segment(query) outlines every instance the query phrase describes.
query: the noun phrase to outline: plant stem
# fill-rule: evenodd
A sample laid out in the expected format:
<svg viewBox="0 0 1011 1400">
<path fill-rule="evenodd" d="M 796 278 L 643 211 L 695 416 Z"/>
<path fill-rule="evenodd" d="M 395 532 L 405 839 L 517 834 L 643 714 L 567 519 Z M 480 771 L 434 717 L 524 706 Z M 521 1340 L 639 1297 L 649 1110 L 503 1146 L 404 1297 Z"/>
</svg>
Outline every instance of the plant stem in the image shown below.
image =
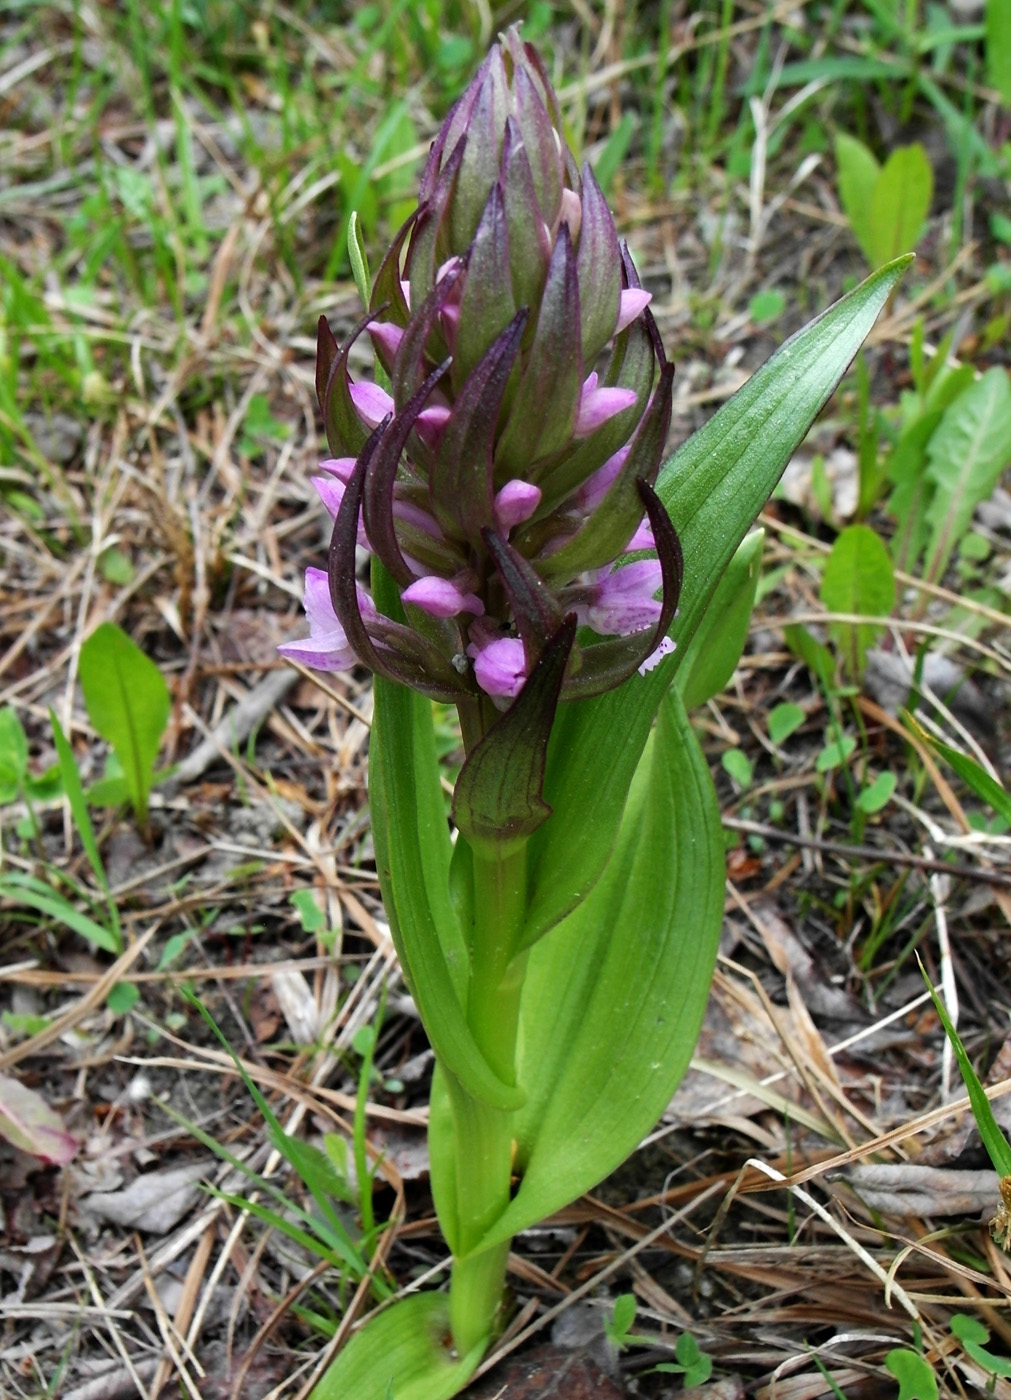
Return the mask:
<svg viewBox="0 0 1011 1400">
<path fill-rule="evenodd" d="M 513 1147 L 513 1114 L 473 1098 L 450 1076 L 456 1145 L 456 1198 L 459 1253 L 453 1264 L 450 1291 L 450 1313 L 454 1344 L 461 1355 L 491 1334 L 503 1295 L 509 1241 L 476 1254 L 472 1252 L 509 1205 Z M 474 851 L 474 899 L 475 917 L 466 1018 L 478 1044 L 495 1073 L 507 1084 L 516 1083 L 516 1041 L 526 956 L 512 957 L 526 908 L 526 846 L 510 850 L 500 847 Z"/>
</svg>

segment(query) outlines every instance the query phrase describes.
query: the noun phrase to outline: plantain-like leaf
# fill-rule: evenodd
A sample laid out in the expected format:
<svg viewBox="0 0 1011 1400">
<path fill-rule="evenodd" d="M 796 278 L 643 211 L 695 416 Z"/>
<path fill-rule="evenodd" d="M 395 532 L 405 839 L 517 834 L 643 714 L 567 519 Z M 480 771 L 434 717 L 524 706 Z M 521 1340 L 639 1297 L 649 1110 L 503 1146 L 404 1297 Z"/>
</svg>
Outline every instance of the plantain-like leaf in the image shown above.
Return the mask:
<svg viewBox="0 0 1011 1400">
<path fill-rule="evenodd" d="M 482 1249 L 534 1224 L 591 1188 L 626 1158 L 664 1110 L 691 1057 L 705 1007 L 721 929 L 725 864 L 719 808 L 707 765 L 677 693 L 672 690 L 660 709 L 655 732 L 635 776 L 615 853 L 599 883 L 582 906 L 531 950 L 521 1006 L 519 1077 L 529 1097 L 515 1118 L 517 1192 L 499 1222 L 481 1242 Z"/>
<path fill-rule="evenodd" d="M 449 1344 L 450 1331 L 448 1294 L 428 1292 L 405 1297 L 368 1320 L 367 1326 L 355 1334 L 311 1392 L 310 1400 L 391 1400 L 449 1400 L 465 1388 L 481 1360 L 486 1344 L 482 1342 L 463 1358 L 455 1359 Z"/>
<path fill-rule="evenodd" d="M 438 1057 L 473 1097 L 502 1108 L 518 1107 L 524 1092 L 502 1082 L 489 1066 L 466 1023 L 457 990 L 463 980 L 468 952 L 449 895 L 450 842 L 438 775 L 431 705 L 424 697 L 377 674 L 374 683 L 375 707 L 370 750 L 370 811 L 380 885 L 401 967 Z M 372 573 L 377 606 L 392 615 L 400 609 L 395 585 L 377 562 Z"/>
<path fill-rule="evenodd" d="M 759 581 L 764 531 L 756 530 L 745 537 L 727 568 L 680 662 L 675 682 L 686 708 L 691 711 L 723 690 L 732 676 L 744 647 Z"/>
<path fill-rule="evenodd" d="M 543 794 L 555 816 L 531 837 L 529 852 L 531 902 L 528 917 L 528 938 L 551 928 L 583 899 L 601 875 L 614 844 L 631 779 L 650 730 L 653 716 L 731 558 L 819 410 L 824 406 L 910 261 L 907 256 L 884 267 L 792 337 L 662 468 L 656 488 L 675 525 L 684 550 L 685 568 L 679 618 L 671 631 L 679 649 L 645 676 L 634 675 L 621 688 L 578 703 L 560 705 L 549 747 Z M 578 843 L 569 834 L 577 828 L 581 834 Z"/>
<path fill-rule="evenodd" d="M 467 757 L 456 782 L 453 804 L 453 820 L 472 846 L 483 844 L 500 847 L 524 840 L 551 815 L 541 796 L 547 744 L 558 701 L 562 680 L 576 632 L 576 617 L 571 613 L 542 651 L 520 693 Z"/>
</svg>

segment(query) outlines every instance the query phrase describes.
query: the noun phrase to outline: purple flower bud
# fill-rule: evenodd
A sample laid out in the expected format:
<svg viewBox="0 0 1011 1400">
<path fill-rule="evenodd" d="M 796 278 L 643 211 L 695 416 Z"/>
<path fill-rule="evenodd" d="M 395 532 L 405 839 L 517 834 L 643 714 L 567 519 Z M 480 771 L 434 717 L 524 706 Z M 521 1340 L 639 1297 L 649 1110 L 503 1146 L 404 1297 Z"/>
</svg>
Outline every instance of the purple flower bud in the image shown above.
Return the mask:
<svg viewBox="0 0 1011 1400">
<path fill-rule="evenodd" d="M 515 638 L 501 638 L 482 645 L 472 643 L 467 648 L 467 654 L 473 659 L 475 677 L 482 690 L 491 697 L 514 698 L 521 690 L 527 674 L 525 654 L 522 642 Z"/>
<path fill-rule="evenodd" d="M 480 616 L 484 611 L 482 601 L 472 592 L 468 591 L 460 582 L 431 575 L 422 577 L 405 589 L 401 595 L 404 602 L 412 604 L 436 618 L 447 619 L 466 612 Z"/>
<path fill-rule="evenodd" d="M 503 534 L 508 534 L 514 527 L 527 521 L 539 506 L 542 494 L 539 488 L 520 479 L 511 479 L 496 494 L 494 502 L 494 520 L 497 527 Z"/>
<path fill-rule="evenodd" d="M 634 390 L 622 388 L 598 387 L 598 377 L 595 371 L 586 378 L 577 408 L 573 434 L 578 438 L 588 437 L 621 411 L 635 404 L 637 396 Z"/>
<path fill-rule="evenodd" d="M 619 334 L 641 315 L 652 299 L 652 294 L 641 288 L 629 288 L 620 292 L 618 318 L 614 334 Z"/>
</svg>

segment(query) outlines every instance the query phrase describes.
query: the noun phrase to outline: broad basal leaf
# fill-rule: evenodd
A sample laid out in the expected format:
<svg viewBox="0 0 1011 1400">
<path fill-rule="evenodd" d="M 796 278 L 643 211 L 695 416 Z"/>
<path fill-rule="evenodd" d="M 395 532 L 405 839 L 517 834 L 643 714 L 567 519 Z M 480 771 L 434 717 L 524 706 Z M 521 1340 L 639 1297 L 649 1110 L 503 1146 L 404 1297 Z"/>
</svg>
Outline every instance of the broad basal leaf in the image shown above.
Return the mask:
<svg viewBox="0 0 1011 1400">
<path fill-rule="evenodd" d="M 678 532 L 684 552 L 684 580 L 679 617 L 670 630 L 679 650 L 645 676 L 635 675 L 620 688 L 596 698 L 560 705 L 549 748 L 543 795 L 555 816 L 531 837 L 529 940 L 550 928 L 578 904 L 600 876 L 614 844 L 629 785 L 649 733 L 653 717 L 723 573 L 813 419 L 826 402 L 911 259 L 902 258 L 878 272 L 788 341 L 662 468 L 656 489 Z"/>
<path fill-rule="evenodd" d="M 927 476 L 935 490 L 926 515 L 931 534 L 927 545 L 925 577 L 936 581 L 941 577 L 954 548 L 967 529 L 976 506 L 990 496 L 1004 467 L 1011 461 L 1011 381 L 1006 370 L 996 366 L 987 371 L 948 406 L 927 447 Z"/>
<path fill-rule="evenodd" d="M 830 612 L 870 617 L 887 616 L 895 605 L 895 586 L 893 566 L 885 546 L 875 531 L 863 523 L 848 526 L 837 538 L 825 566 L 821 587 L 821 601 Z M 860 679 L 864 669 L 867 650 L 884 629 L 871 623 L 832 622 L 829 626 L 843 656 L 846 669 L 851 678 Z"/>
<path fill-rule="evenodd" d="M 113 747 L 119 758 L 131 802 L 141 823 L 145 823 L 154 765 L 171 709 L 171 697 L 165 681 L 157 667 L 117 625 L 103 622 L 92 634 L 81 648 L 79 674 L 89 717 L 97 730 Z"/>
<path fill-rule="evenodd" d="M 718 806 L 707 766 L 677 693 L 672 690 L 659 712 L 656 731 L 635 780 L 615 853 L 602 879 L 582 906 L 531 950 L 521 1009 L 519 1079 L 530 1097 L 516 1117 L 518 1192 L 485 1244 L 501 1241 L 538 1221 L 592 1187 L 628 1155 L 659 1118 L 690 1060 L 707 1000 L 722 919 L 725 852 Z"/>
<path fill-rule="evenodd" d="M 401 966 L 437 1056 L 475 1097 L 503 1107 L 516 1107 L 523 1096 L 492 1072 L 466 1024 L 459 997 L 465 985 L 467 950 L 449 895 L 450 841 L 438 776 L 431 702 L 401 685 L 377 676 L 374 683 L 375 707 L 370 752 L 369 797 L 377 865 L 384 903 Z M 391 612 L 397 605 L 396 589 L 379 565 L 373 573 L 377 604 Z"/>
<path fill-rule="evenodd" d="M 313 1390 L 309 1400 L 450 1400 L 466 1386 L 480 1361 L 484 1346 L 457 1360 L 450 1347 L 448 1295 L 428 1292 L 409 1296 L 377 1314 L 350 1341 Z"/>
</svg>

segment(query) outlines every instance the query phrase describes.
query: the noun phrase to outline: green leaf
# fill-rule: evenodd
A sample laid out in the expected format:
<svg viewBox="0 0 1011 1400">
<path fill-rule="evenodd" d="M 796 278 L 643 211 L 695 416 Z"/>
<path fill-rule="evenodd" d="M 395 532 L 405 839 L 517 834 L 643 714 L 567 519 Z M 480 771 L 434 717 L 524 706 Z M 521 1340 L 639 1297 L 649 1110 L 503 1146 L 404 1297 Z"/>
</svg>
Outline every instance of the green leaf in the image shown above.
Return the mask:
<svg viewBox="0 0 1011 1400">
<path fill-rule="evenodd" d="M 939 425 L 928 442 L 926 476 L 935 489 L 926 516 L 930 528 L 925 573 L 929 581 L 939 580 L 955 547 L 969 525 L 976 506 L 990 496 L 1011 456 L 1011 381 L 1005 369 L 994 366 L 971 385 L 946 409 Z"/>
<path fill-rule="evenodd" d="M 867 815 L 873 815 L 883 809 L 892 798 L 897 784 L 897 780 L 894 773 L 888 772 L 882 772 L 871 784 L 860 791 L 857 800 L 857 804 L 860 810 Z"/>
<path fill-rule="evenodd" d="M 834 668 L 831 652 L 821 643 L 801 624 L 787 624 L 784 628 L 784 639 L 790 650 L 802 660 L 827 694 L 834 690 Z"/>
<path fill-rule="evenodd" d="M 777 290 L 768 290 L 754 294 L 749 301 L 748 312 L 751 319 L 758 324 L 763 324 L 776 320 L 782 313 L 786 305 L 786 299 L 783 293 Z"/>
<path fill-rule="evenodd" d="M 899 1381 L 899 1392 L 897 1400 L 938 1400 L 937 1382 L 932 1368 L 924 1356 L 907 1348 L 895 1348 L 885 1356 L 885 1368 Z"/>
<path fill-rule="evenodd" d="M 999 95 L 1004 105 L 1011 108 L 1011 9 L 1006 0 L 987 0 L 985 20 L 986 81 Z"/>
<path fill-rule="evenodd" d="M 5 706 L 0 712 L 0 804 L 11 802 L 17 798 L 27 771 L 28 761 L 28 747 L 26 735 L 17 712 L 10 706 Z"/>
<path fill-rule="evenodd" d="M 454 1359 L 449 1346 L 449 1307 L 447 1294 L 429 1292 L 406 1297 L 367 1320 L 367 1325 L 355 1334 L 310 1394 L 310 1400 L 388 1400 L 449 1400 L 464 1389 L 477 1367 L 484 1349 L 484 1342 L 461 1359 Z"/>
<path fill-rule="evenodd" d="M 127 981 L 117 983 L 110 991 L 106 999 L 106 1003 L 110 1011 L 115 1015 L 125 1015 L 140 1001 L 140 991 L 135 983 Z"/>
<path fill-rule="evenodd" d="M 385 907 L 403 973 L 416 1002 L 434 1051 L 448 1071 L 456 1076 L 472 1096 L 504 1108 L 518 1107 L 523 1092 L 502 1082 L 491 1069 L 467 1025 L 460 1000 L 466 981 L 468 955 L 459 921 L 449 897 L 450 840 L 439 780 L 431 701 L 399 684 L 376 676 L 374 683 L 375 706 L 370 748 L 370 809 L 378 872 Z M 399 604 L 396 588 L 380 565 L 374 565 L 373 584 L 378 607 L 393 617 Z"/>
<path fill-rule="evenodd" d="M 802 725 L 806 718 L 806 713 L 800 706 L 791 702 L 784 702 L 774 707 L 768 714 L 767 725 L 770 741 L 775 745 L 779 745 Z"/>
<path fill-rule="evenodd" d="M 869 211 L 871 265 L 894 258 L 913 249 L 919 241 L 933 195 L 933 173 L 924 148 L 918 143 L 894 149 L 885 163 L 875 184 Z"/>
<path fill-rule="evenodd" d="M 368 265 L 367 253 L 357 213 L 353 211 L 350 215 L 347 232 L 347 241 L 348 253 L 352 274 L 363 309 L 369 310 L 371 298 L 371 282 Z"/>
<path fill-rule="evenodd" d="M 611 1317 L 605 1321 L 605 1329 L 608 1336 L 613 1343 L 619 1347 L 623 1345 L 634 1323 L 637 1307 L 635 1295 L 630 1293 L 619 1295 L 614 1302 Z"/>
<path fill-rule="evenodd" d="M 931 983 L 921 962 L 920 970 L 942 1025 L 954 1052 L 968 1095 L 972 1112 L 984 1146 L 998 1175 L 1002 1179 L 1011 1175 L 1011 1146 L 997 1123 L 987 1096 L 948 1014 L 947 1009 Z"/>
<path fill-rule="evenodd" d="M 818 755 L 815 763 L 816 771 L 823 773 L 833 770 L 844 765 L 855 749 L 857 740 L 851 735 L 843 735 L 842 737 L 832 741 L 824 747 Z"/>
<path fill-rule="evenodd" d="M 600 697 L 560 705 L 549 746 L 543 795 L 555 815 L 529 839 L 530 902 L 529 937 L 554 926 L 585 897 L 603 871 L 614 844 L 630 784 L 660 700 L 676 672 L 723 573 L 814 418 L 826 402 L 911 259 L 905 257 L 878 272 L 786 342 L 717 413 L 672 456 L 662 468 L 656 488 L 678 531 L 686 561 L 679 616 L 670 632 L 680 649 L 653 670 Z M 570 837 L 573 830 L 581 832 L 577 844 Z"/>
<path fill-rule="evenodd" d="M 19 872 L 10 872 L 0 876 L 0 897 L 6 897 L 56 920 L 106 952 L 117 955 L 123 950 L 120 931 L 107 928 L 81 912 L 65 898 L 37 879 Z"/>
<path fill-rule="evenodd" d="M 1011 1359 L 995 1355 L 985 1349 L 985 1345 L 991 1339 L 988 1329 L 974 1317 L 956 1313 L 950 1320 L 951 1331 L 961 1343 L 966 1353 L 970 1357 L 992 1375 L 1006 1378 L 1011 1376 Z"/>
<path fill-rule="evenodd" d="M 753 779 L 753 765 L 743 751 L 735 748 L 725 751 L 721 756 L 721 765 L 734 782 L 743 788 L 749 787 Z"/>
<path fill-rule="evenodd" d="M 96 880 L 106 897 L 110 920 L 110 931 L 106 936 L 112 939 L 113 945 L 109 950 L 118 954 L 122 949 L 122 937 L 117 907 L 112 897 L 103 863 L 101 859 L 87 807 L 79 773 L 71 746 L 64 733 L 54 710 L 50 709 L 50 717 L 63 789 L 71 810 L 73 819 Z"/>
<path fill-rule="evenodd" d="M 114 623 L 102 623 L 81 647 L 79 673 L 87 711 L 96 730 L 113 746 L 120 762 L 127 787 L 139 824 L 146 825 L 154 762 L 169 718 L 171 703 L 170 692 L 157 666 Z"/>
<path fill-rule="evenodd" d="M 862 142 L 840 131 L 835 137 L 835 146 L 840 202 L 856 239 L 868 262 L 872 264 L 876 261 L 871 226 L 871 206 L 880 171 L 880 165 L 872 153 Z"/>
<path fill-rule="evenodd" d="M 864 616 L 887 616 L 895 605 L 895 587 L 893 565 L 883 542 L 872 528 L 862 523 L 848 526 L 837 538 L 825 566 L 820 593 L 822 604 L 831 612 Z M 857 681 L 865 668 L 867 650 L 884 629 L 880 626 L 866 623 L 830 622 L 829 630 L 840 649 L 848 676 Z"/>
<path fill-rule="evenodd" d="M 719 809 L 708 768 L 679 697 L 672 689 L 660 709 L 655 732 L 636 775 L 613 858 L 600 882 L 579 908 L 531 949 L 521 1008 L 519 1080 L 530 1096 L 515 1118 L 519 1187 L 511 1203 L 481 1244 L 484 1249 L 541 1220 L 592 1187 L 625 1159 L 662 1113 L 690 1060 L 707 1000 L 722 919 L 725 862 Z M 433 1116 L 429 1138 L 437 1138 L 441 1128 Z"/>
<path fill-rule="evenodd" d="M 757 530 L 749 534 L 740 545 L 723 575 L 679 666 L 676 682 L 686 709 L 692 710 L 722 691 L 730 680 L 740 658 L 746 639 L 760 574 L 764 530 Z"/>
<path fill-rule="evenodd" d="M 998 814 L 1011 824 L 1011 794 L 970 756 L 938 739 L 920 725 L 910 713 L 903 712 L 903 722 L 917 737 L 920 741 L 942 757 L 967 784 L 977 796 L 990 805 Z"/>
<path fill-rule="evenodd" d="M 314 891 L 310 889 L 303 889 L 293 892 L 289 897 L 289 901 L 295 908 L 298 913 L 302 930 L 311 935 L 317 933 L 326 926 L 326 915 L 319 907 Z"/>
</svg>

